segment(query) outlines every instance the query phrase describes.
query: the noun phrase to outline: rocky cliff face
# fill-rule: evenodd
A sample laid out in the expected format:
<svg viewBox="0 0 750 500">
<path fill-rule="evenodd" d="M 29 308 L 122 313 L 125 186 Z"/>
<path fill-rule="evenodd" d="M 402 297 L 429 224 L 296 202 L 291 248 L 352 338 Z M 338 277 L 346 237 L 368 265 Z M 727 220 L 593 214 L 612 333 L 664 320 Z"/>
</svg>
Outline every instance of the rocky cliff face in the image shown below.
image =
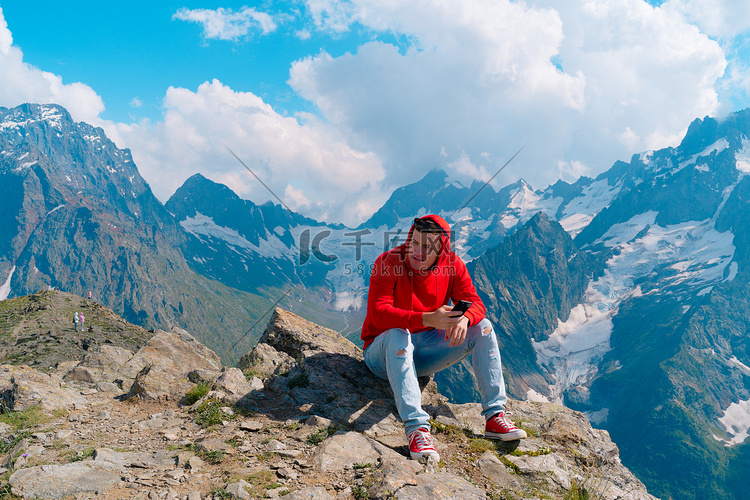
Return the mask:
<svg viewBox="0 0 750 500">
<path fill-rule="evenodd" d="M 337 334 L 277 308 L 259 344 L 241 360 L 242 369 L 222 367 L 217 356 L 184 331 L 158 331 L 136 352 L 106 344 L 92 348 L 46 374 L 24 365 L 2 365 L 0 384 L 6 406 L 0 418 L 3 490 L 23 498 L 141 498 L 204 499 L 284 497 L 295 499 L 436 499 L 559 498 L 569 494 L 608 499 L 651 499 L 642 484 L 619 462 L 617 449 L 605 431 L 593 429 L 581 414 L 557 405 L 513 401 L 510 406 L 516 420 L 531 436 L 520 443 L 492 443 L 479 437 L 483 424 L 477 404 L 453 405 L 436 391 L 434 382 L 424 381 L 423 403 L 434 419 L 434 434 L 443 460 L 439 463 L 407 461 L 406 441 L 387 384 L 371 376 L 364 365 L 360 349 Z"/>
<path fill-rule="evenodd" d="M 146 328 L 177 326 L 187 327 L 223 353 L 267 307 L 265 300 L 204 277 L 188 265 L 182 250 L 190 246 L 194 237 L 185 231 L 153 195 L 134 164 L 129 151 L 117 148 L 101 130 L 84 123 L 75 123 L 61 106 L 28 104 L 11 109 L 0 108 L 0 198 L 4 199 L 0 213 L 0 276 L 4 282 L 0 298 L 22 296 L 54 286 L 83 297 L 91 290 L 97 301 L 112 308 L 128 320 Z M 230 335 L 216 336 L 213 332 L 220 329 Z"/>
</svg>

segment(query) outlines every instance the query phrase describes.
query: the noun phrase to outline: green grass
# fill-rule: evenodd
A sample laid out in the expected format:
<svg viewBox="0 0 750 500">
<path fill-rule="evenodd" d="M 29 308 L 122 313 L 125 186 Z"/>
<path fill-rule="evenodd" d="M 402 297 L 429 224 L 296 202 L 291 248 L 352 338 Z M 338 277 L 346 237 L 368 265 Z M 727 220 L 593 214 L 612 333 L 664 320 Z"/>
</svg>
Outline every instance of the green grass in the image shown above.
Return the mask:
<svg viewBox="0 0 750 500">
<path fill-rule="evenodd" d="M 563 497 L 563 500 L 603 500 L 606 487 L 606 483 L 601 478 L 588 478 L 581 482 L 575 479 L 571 480 L 571 488 L 567 491 Z"/>
<path fill-rule="evenodd" d="M 195 403 L 207 394 L 210 388 L 208 383 L 201 382 L 197 384 L 186 393 L 185 397 L 185 401 L 188 406 L 192 405 Z"/>
<path fill-rule="evenodd" d="M 251 497 L 258 498 L 264 498 L 266 490 L 276 489 L 282 487 L 283 485 L 277 482 L 275 474 L 268 470 L 264 470 L 248 475 L 244 480 L 253 487 L 245 489 L 250 495 Z"/>
<path fill-rule="evenodd" d="M 307 443 L 311 445 L 315 446 L 319 444 L 329 437 L 333 435 L 339 428 L 338 424 L 327 428 L 318 430 L 307 438 Z"/>
<path fill-rule="evenodd" d="M 20 441 L 32 435 L 31 431 L 24 431 L 17 434 L 8 440 L 0 440 L 0 454 L 6 454 L 10 452 Z"/>
<path fill-rule="evenodd" d="M 436 435 L 442 435 L 445 437 L 455 440 L 462 440 L 465 438 L 474 439 L 474 434 L 472 430 L 468 428 L 460 428 L 456 426 L 439 422 L 431 419 L 430 422 L 431 432 Z"/>
<path fill-rule="evenodd" d="M 201 404 L 196 411 L 196 423 L 205 428 L 208 428 L 220 424 L 224 421 L 232 420 L 237 415 L 228 415 L 221 410 L 221 408 L 227 406 L 223 403 L 212 399 Z"/>
<path fill-rule="evenodd" d="M 40 406 L 36 406 L 22 411 L 17 411 L 9 410 L 4 406 L 0 406 L 2 412 L 0 415 L 0 421 L 9 425 L 16 429 L 34 428 L 49 422 L 51 419 L 49 415 L 44 412 Z"/>
<path fill-rule="evenodd" d="M 71 450 L 67 452 L 61 454 L 62 457 L 66 458 L 69 463 L 81 461 L 92 458 L 95 452 L 95 447 L 88 447 L 80 451 Z"/>
<path fill-rule="evenodd" d="M 220 450 L 205 452 L 199 454 L 200 458 L 206 462 L 210 464 L 215 465 L 220 464 L 223 460 L 224 452 Z"/>
<path fill-rule="evenodd" d="M 304 388 L 309 385 L 309 379 L 307 373 L 301 372 L 294 376 L 295 377 L 290 378 L 287 384 L 290 390 L 297 387 Z"/>
<path fill-rule="evenodd" d="M 368 489 L 360 485 L 356 486 L 352 489 L 352 493 L 353 497 L 357 500 L 365 500 L 369 498 L 369 494 Z"/>
</svg>

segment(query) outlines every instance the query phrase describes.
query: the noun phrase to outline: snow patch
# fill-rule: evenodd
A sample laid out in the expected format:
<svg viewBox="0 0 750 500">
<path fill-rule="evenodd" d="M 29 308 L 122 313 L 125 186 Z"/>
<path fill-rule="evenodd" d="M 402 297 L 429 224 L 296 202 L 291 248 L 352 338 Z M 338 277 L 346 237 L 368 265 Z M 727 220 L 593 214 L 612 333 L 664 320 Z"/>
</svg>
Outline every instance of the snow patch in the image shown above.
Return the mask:
<svg viewBox="0 0 750 500">
<path fill-rule="evenodd" d="M 732 262 L 729 267 L 729 273 L 725 281 L 732 281 L 737 276 L 738 270 L 738 266 L 737 262 Z"/>
<path fill-rule="evenodd" d="M 679 163 L 680 164 L 669 172 L 669 173 L 673 175 L 684 169 L 686 167 L 690 165 L 694 165 L 699 157 L 707 157 L 714 153 L 719 153 L 729 147 L 729 143 L 725 138 L 721 138 L 714 143 L 707 147 L 702 151 L 693 155 L 689 158 Z M 708 171 L 708 167 L 702 166 L 697 168 L 702 171 Z M 660 176 L 666 175 L 665 173 Z"/>
<path fill-rule="evenodd" d="M 12 277 L 17 267 L 14 265 L 11 270 L 7 278 L 4 283 L 0 287 L 0 300 L 6 300 L 10 294 L 11 290 L 10 286 Z"/>
<path fill-rule="evenodd" d="M 49 211 L 46 215 L 47 216 L 48 216 L 58 210 L 64 207 L 65 205 L 66 204 L 62 204 L 58 206 Z"/>
<path fill-rule="evenodd" d="M 733 357 L 728 360 L 727 360 L 729 365 L 733 366 L 741 370 L 745 375 L 750 376 L 750 367 L 749 367 L 740 361 L 739 360 L 736 356 L 731 356 Z"/>
<path fill-rule="evenodd" d="M 746 400 L 738 403 L 733 403 L 727 408 L 722 416 L 718 419 L 720 424 L 723 426 L 726 432 L 726 436 L 721 437 L 714 434 L 714 438 L 728 447 L 734 446 L 742 443 L 748 438 L 750 427 L 750 400 Z"/>
<path fill-rule="evenodd" d="M 194 218 L 189 217 L 179 223 L 187 231 L 199 237 L 202 235 L 222 240 L 231 246 L 256 252 L 266 257 L 277 258 L 293 258 L 294 252 L 290 250 L 287 246 L 276 237 L 266 232 L 266 239 L 260 237 L 258 245 L 253 244 L 246 239 L 234 229 L 217 225 L 212 218 L 198 212 Z"/>
<path fill-rule="evenodd" d="M 546 341 L 532 342 L 540 365 L 551 367 L 555 375 L 555 383 L 551 388 L 554 403 L 563 404 L 564 391 L 573 386 L 585 384 L 596 374 L 599 361 L 611 349 L 609 340 L 613 329 L 612 318 L 617 310 L 616 305 L 592 285 L 587 289 L 585 302 L 573 308 L 567 321 L 559 321 L 558 326 Z"/>
<path fill-rule="evenodd" d="M 600 425 L 606 422 L 608 418 L 609 410 L 608 408 L 603 408 L 603 409 L 596 411 L 583 412 L 587 419 L 592 423 L 596 425 Z"/>
<path fill-rule="evenodd" d="M 32 166 L 38 163 L 38 161 L 37 160 L 29 162 L 25 162 L 12 169 L 14 173 L 20 173 L 24 171 L 29 169 Z"/>
<path fill-rule="evenodd" d="M 538 402 L 549 403 L 549 399 L 545 396 L 541 394 L 530 388 L 529 388 L 526 395 L 526 401 Z"/>
<path fill-rule="evenodd" d="M 742 138 L 742 148 L 735 153 L 736 167 L 740 172 L 745 173 L 750 173 L 750 141 L 746 138 Z"/>
<path fill-rule="evenodd" d="M 579 196 L 570 201 L 565 207 L 564 211 L 561 217 L 560 222 L 564 229 L 572 235 L 579 233 L 601 210 L 609 205 L 615 196 L 621 189 L 623 183 L 620 182 L 610 187 L 608 180 L 603 179 L 594 182 L 584 188 Z"/>
</svg>

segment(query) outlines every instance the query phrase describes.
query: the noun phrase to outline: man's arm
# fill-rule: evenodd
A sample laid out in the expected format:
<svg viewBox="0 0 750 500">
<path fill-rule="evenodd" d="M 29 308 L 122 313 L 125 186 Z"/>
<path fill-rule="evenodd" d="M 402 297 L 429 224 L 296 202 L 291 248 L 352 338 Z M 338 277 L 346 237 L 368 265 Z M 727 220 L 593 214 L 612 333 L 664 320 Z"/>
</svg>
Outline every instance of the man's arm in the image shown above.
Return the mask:
<svg viewBox="0 0 750 500">
<path fill-rule="evenodd" d="M 367 307 L 367 313 L 371 320 L 374 327 L 383 331 L 393 328 L 400 328 L 412 330 L 422 329 L 422 313 L 396 307 L 394 303 L 394 296 L 398 279 L 408 279 L 403 272 L 397 272 L 393 265 L 381 255 L 374 264 L 369 287 Z"/>
<path fill-rule="evenodd" d="M 456 257 L 454 264 L 454 277 L 451 289 L 449 292 L 451 300 L 455 303 L 460 300 L 466 300 L 472 302 L 472 305 L 463 316 L 468 319 L 468 326 L 476 324 L 485 317 L 486 311 L 484 304 L 478 295 L 466 266 L 460 258 Z"/>
</svg>

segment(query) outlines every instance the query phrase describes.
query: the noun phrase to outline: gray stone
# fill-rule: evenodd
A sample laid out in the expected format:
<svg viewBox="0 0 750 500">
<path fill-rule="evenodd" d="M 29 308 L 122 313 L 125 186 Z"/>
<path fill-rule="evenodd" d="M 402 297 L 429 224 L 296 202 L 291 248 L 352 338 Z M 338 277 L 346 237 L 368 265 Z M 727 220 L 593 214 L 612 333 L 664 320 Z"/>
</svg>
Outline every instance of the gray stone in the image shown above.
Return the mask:
<svg viewBox="0 0 750 500">
<path fill-rule="evenodd" d="M 187 459 L 187 466 L 193 471 L 197 471 L 205 467 L 205 462 L 197 456 L 193 455 Z"/>
<path fill-rule="evenodd" d="M 207 452 L 226 452 L 232 447 L 221 439 L 213 438 L 208 438 L 196 442 L 196 447 L 200 450 Z"/>
<path fill-rule="evenodd" d="M 253 386 L 245 377 L 241 370 L 237 368 L 229 368 L 217 377 L 213 385 L 212 389 L 220 394 L 219 399 L 230 404 L 235 404 L 241 399 L 249 393 L 253 391 Z"/>
<path fill-rule="evenodd" d="M 88 368 L 81 366 L 76 366 L 65 375 L 63 379 L 67 382 L 76 382 L 91 383 L 95 383 L 97 379 L 91 372 Z"/>
<path fill-rule="evenodd" d="M 381 461 L 373 475 L 375 480 L 368 491 L 370 498 L 392 498 L 393 494 L 407 485 L 417 486 L 417 475 L 422 468 L 419 462 L 402 460 L 385 459 Z"/>
<path fill-rule="evenodd" d="M 245 489 L 252 486 L 241 478 L 238 482 L 230 483 L 225 487 L 225 491 L 234 499 L 247 500 L 251 499 L 251 495 Z"/>
<path fill-rule="evenodd" d="M 13 493 L 25 498 L 60 499 L 81 493 L 97 491 L 102 492 L 122 485 L 118 468 L 109 464 L 99 464 L 89 461 L 61 465 L 43 465 L 19 470 L 12 475 L 9 480 Z"/>
<path fill-rule="evenodd" d="M 421 474 L 417 476 L 418 480 L 418 484 L 414 485 L 406 485 L 397 491 L 395 498 L 399 500 L 486 500 L 486 496 L 483 490 L 458 476 L 450 473 L 439 472 L 432 474 Z M 391 497 L 373 497 L 371 494 L 370 498 L 374 500 L 382 498 L 384 500 Z"/>
<path fill-rule="evenodd" d="M 393 450 L 357 432 L 348 432 L 340 434 L 336 434 L 319 445 L 314 455 L 313 460 L 317 469 L 324 472 L 336 471 L 341 470 L 356 463 L 376 463 L 380 457 L 406 462 L 406 458 Z"/>
<path fill-rule="evenodd" d="M 477 465 L 486 477 L 493 483 L 498 486 L 506 487 L 514 487 L 520 484 L 520 482 L 499 459 L 496 454 L 490 451 L 486 451 L 477 461 Z"/>
<path fill-rule="evenodd" d="M 94 461 L 98 463 L 107 463 L 121 468 L 126 467 L 134 467 L 164 469 L 171 469 L 175 467 L 176 463 L 176 459 L 173 452 L 166 450 L 161 450 L 154 452 L 119 452 L 106 448 L 97 448 L 94 454 Z"/>
<path fill-rule="evenodd" d="M 263 378 L 268 378 L 283 372 L 289 371 L 296 362 L 290 355 L 282 351 L 278 351 L 267 344 L 263 343 L 259 343 L 253 350 L 242 357 L 239 361 L 237 366 L 244 372 L 250 372 L 258 375 Z"/>
<path fill-rule="evenodd" d="M 186 378 L 190 372 L 198 369 L 217 372 L 221 371 L 221 363 L 217 355 L 183 330 L 175 328 L 172 332 L 158 331 L 120 370 L 121 375 L 135 380 L 128 393 L 128 397 L 138 396 L 143 399 L 156 400 L 182 397 L 193 385 Z"/>
<path fill-rule="evenodd" d="M 308 500 L 312 499 L 317 500 L 335 500 L 323 487 L 309 487 L 294 491 L 282 497 L 286 500 Z"/>
<path fill-rule="evenodd" d="M 239 423 L 239 429 L 243 431 L 251 432 L 255 432 L 259 431 L 263 429 L 263 423 L 253 420 L 245 420 Z"/>
<path fill-rule="evenodd" d="M 123 347 L 108 345 L 104 344 L 95 346 L 88 350 L 78 367 L 87 369 L 97 381 L 102 381 L 111 382 L 118 378 L 121 368 L 133 357 L 133 352 Z"/>
<path fill-rule="evenodd" d="M 23 411 L 39 405 L 46 411 L 68 408 L 77 404 L 84 405 L 85 400 L 78 392 L 68 388 L 60 387 L 59 380 L 24 365 L 12 366 L 3 364 L 0 368 L 0 387 L 8 387 L 3 391 L 7 396 L 6 406 L 16 411 Z"/>
</svg>

